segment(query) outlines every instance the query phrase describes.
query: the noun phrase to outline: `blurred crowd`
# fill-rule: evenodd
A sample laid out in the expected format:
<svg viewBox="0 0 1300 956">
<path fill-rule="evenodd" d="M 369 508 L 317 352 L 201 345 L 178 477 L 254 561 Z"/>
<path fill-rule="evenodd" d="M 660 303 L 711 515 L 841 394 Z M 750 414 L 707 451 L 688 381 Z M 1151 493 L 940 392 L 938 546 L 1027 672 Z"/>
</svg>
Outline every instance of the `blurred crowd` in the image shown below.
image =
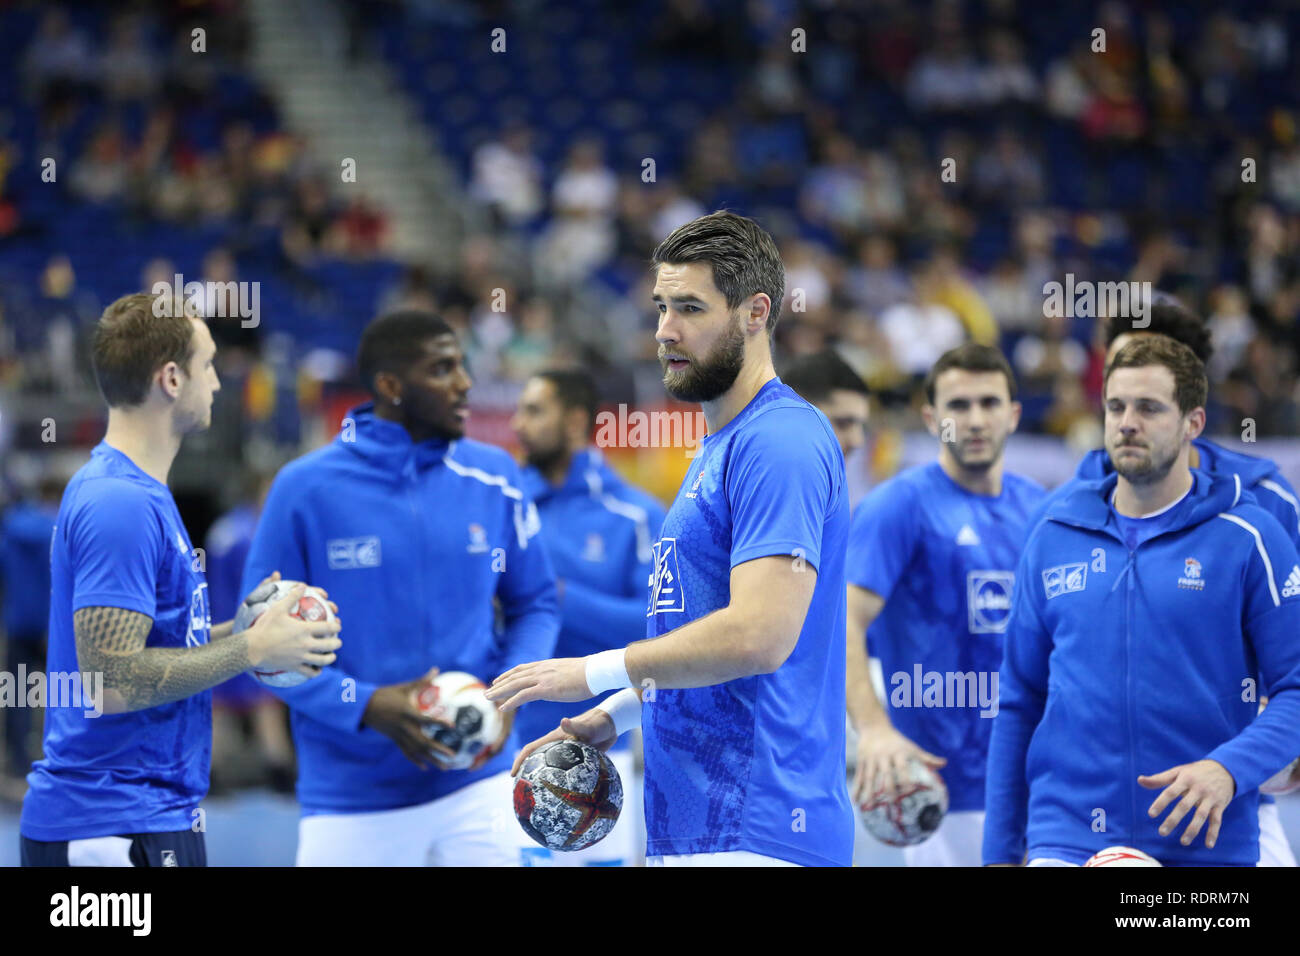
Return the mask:
<svg viewBox="0 0 1300 956">
<path fill-rule="evenodd" d="M 532 145 L 546 118 L 510 122 L 466 157 L 467 194 L 489 214 L 442 290 L 422 283 L 418 300 L 451 311 L 481 354 L 484 372 L 518 379 L 538 364 L 575 355 L 561 331 L 582 318 L 538 304 L 557 287 L 606 285 L 622 318 L 624 362 L 653 355 L 646 313 L 648 250 L 673 227 L 722 204 L 759 215 L 781 240 L 788 285 L 777 345 L 786 357 L 835 345 L 884 399 L 914 406 L 917 380 L 941 352 L 966 338 L 1004 347 L 1027 392 L 1026 428 L 1065 436 L 1099 407 L 1103 316 L 1045 317 L 1045 282 L 1129 280 L 1176 294 L 1207 318 L 1214 339 L 1212 427 L 1234 430 L 1249 416 L 1263 435 L 1292 435 L 1300 424 L 1296 373 L 1300 334 L 1300 86 L 1292 50 L 1300 21 L 1295 5 L 1264 4 L 1210 15 L 1171 4 L 1100 3 L 1072 23 L 1014 2 L 718 3 L 672 0 L 652 37 L 657 53 L 685 58 L 728 58 L 738 85 L 733 97 L 717 100 L 684 145 L 680 161 L 645 183 L 641 167 L 606 138 L 578 136 L 558 161 L 547 164 Z M 525 291 L 509 314 L 491 311 L 485 291 L 503 284 Z M 792 31 L 805 27 L 807 53 L 791 53 Z"/>
<path fill-rule="evenodd" d="M 1300 434 L 1300 59 L 1300 6 L 1268 0 L 1230 11 L 1162 0 L 1039 6 L 1023 0 L 632 0 L 628 4 L 345 0 L 349 62 L 380 61 L 402 76 L 456 172 L 460 239 L 450 259 L 396 262 L 388 251 L 395 211 L 380 208 L 283 122 L 267 84 L 250 68 L 251 23 L 242 0 L 0 5 L 0 446 L 43 450 L 32 432 L 15 434 L 10 412 L 34 395 L 46 406 L 79 382 L 86 406 L 59 415 L 59 428 L 83 446 L 97 440 L 102 411 L 89 386 L 87 332 L 109 300 L 184 272 L 187 279 L 261 282 L 263 317 L 258 328 L 214 322 L 225 391 L 181 484 L 216 478 L 209 461 L 236 459 L 258 478 L 209 491 L 200 532 L 220 510 L 207 546 L 235 565 L 269 467 L 311 442 L 352 377 L 355 337 L 370 317 L 398 306 L 436 310 L 462 334 L 479 405 L 508 409 L 521 382 L 543 366 L 581 365 L 594 371 L 612 401 L 660 402 L 648 255 L 674 227 L 721 206 L 757 217 L 778 239 L 788 274 L 777 361 L 834 346 L 871 386 L 877 402 L 873 430 L 917 428 L 920 378 L 940 354 L 967 339 L 1002 346 L 1018 374 L 1026 409 L 1021 429 L 1095 442 L 1106 314 L 1052 317 L 1045 308 L 1045 283 L 1139 281 L 1178 296 L 1206 319 L 1213 337 L 1211 430 L 1237 432 L 1248 417 L 1260 439 Z M 219 694 L 216 785 L 292 779 L 282 713 L 246 683 Z M 39 614 L 12 598 L 41 588 L 23 576 L 53 519 L 50 474 L 33 473 L 3 532 L 9 663 L 39 660 Z M 9 721 L 4 764 L 16 776 L 34 748 L 40 728 Z M 509 23 L 515 59 L 495 59 L 484 37 L 496 22 Z M 247 451 L 259 441 L 278 450 L 252 463 Z M 205 55 L 194 56 L 195 28 L 204 28 Z M 554 98 L 528 110 L 525 91 Z"/>
<path fill-rule="evenodd" d="M 789 275 L 778 344 L 782 358 L 835 345 L 890 407 L 914 407 L 917 378 L 942 351 L 965 338 L 1003 346 L 1024 383 L 1027 429 L 1063 435 L 1095 412 L 1100 385 L 1099 316 L 1045 317 L 1043 284 L 1052 281 L 1145 281 L 1180 296 L 1208 319 L 1215 339 L 1213 427 L 1231 429 L 1250 416 L 1263 436 L 1296 431 L 1300 295 L 1300 84 L 1291 50 L 1300 19 L 1293 5 L 1262 3 L 1233 13 L 1110 0 L 1056 16 L 1015 0 L 900 2 L 669 0 L 636 36 L 647 64 L 670 73 L 675 62 L 706 64 L 719 89 L 667 89 L 665 97 L 690 99 L 699 116 L 687 135 L 639 157 L 600 123 L 579 121 L 561 138 L 553 116 L 488 113 L 496 124 L 449 158 L 461 165 L 466 234 L 453 261 L 417 262 L 373 291 L 371 312 L 402 304 L 435 308 L 463 333 L 477 380 L 515 385 L 547 363 L 651 367 L 654 349 L 646 260 L 655 243 L 676 225 L 720 205 L 756 215 L 779 237 Z M 247 77 L 248 22 L 240 3 L 224 0 L 186 10 L 150 3 L 102 16 L 103 31 L 90 33 L 59 7 L 49 8 L 13 69 L 36 118 L 30 143 L 0 127 L 0 248 L 49 228 L 14 199 L 15 170 L 46 154 L 66 163 L 65 210 L 109 208 L 115 219 L 168 226 L 179 237 L 203 236 L 203 279 L 273 275 L 318 315 L 332 306 L 313 292 L 312 264 L 384 259 L 387 216 L 362 194 L 333 188 L 301 139 L 281 127 L 266 91 Z M 67 249 L 40 262 L 24 304 L 0 296 L 0 309 L 41 314 L 38 331 L 2 325 L 5 379 L 56 379 L 73 341 L 112 293 L 84 281 Z M 353 0 L 351 51 L 365 50 L 367 33 L 428 23 L 426 5 Z M 521 32 L 548 15 L 537 5 L 497 3 L 487 12 L 451 2 L 438 10 L 468 35 L 493 15 L 515 17 Z M 632 23 L 596 5 L 579 38 Z M 142 280 L 165 275 L 177 265 L 162 247 L 140 270 Z M 188 55 L 196 22 L 204 23 L 213 57 Z M 230 336 L 256 351 L 276 323 L 273 314 L 260 332 Z M 50 368 L 15 356 L 44 351 L 54 354 Z M 627 106 L 610 91 L 609 114 Z"/>
</svg>

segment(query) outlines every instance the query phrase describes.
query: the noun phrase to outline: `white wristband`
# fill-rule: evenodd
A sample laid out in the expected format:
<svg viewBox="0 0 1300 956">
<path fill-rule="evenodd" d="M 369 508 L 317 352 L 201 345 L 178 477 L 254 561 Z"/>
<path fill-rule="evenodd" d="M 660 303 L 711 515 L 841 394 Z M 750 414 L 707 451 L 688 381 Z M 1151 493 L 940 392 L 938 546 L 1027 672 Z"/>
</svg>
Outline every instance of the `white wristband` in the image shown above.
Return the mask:
<svg viewBox="0 0 1300 956">
<path fill-rule="evenodd" d="M 589 691 L 593 695 L 606 691 L 631 687 L 631 682 L 627 672 L 625 663 L 626 647 L 588 655 L 585 659 L 585 676 Z"/>
<path fill-rule="evenodd" d="M 610 716 L 614 724 L 616 736 L 620 736 L 628 730 L 639 728 L 641 724 L 642 702 L 638 691 L 632 688 L 627 688 L 612 695 L 597 705 L 597 709 L 602 710 Z"/>
</svg>

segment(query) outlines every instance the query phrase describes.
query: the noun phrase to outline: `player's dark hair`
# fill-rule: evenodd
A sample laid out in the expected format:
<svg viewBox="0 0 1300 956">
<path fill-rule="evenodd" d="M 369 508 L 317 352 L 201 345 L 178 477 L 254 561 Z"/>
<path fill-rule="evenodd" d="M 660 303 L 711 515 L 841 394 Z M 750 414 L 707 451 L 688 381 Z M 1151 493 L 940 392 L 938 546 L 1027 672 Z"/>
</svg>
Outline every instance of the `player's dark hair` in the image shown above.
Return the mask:
<svg viewBox="0 0 1300 956">
<path fill-rule="evenodd" d="M 927 400 L 932 406 L 935 400 L 936 381 L 942 373 L 954 369 L 975 372 L 1000 372 L 1006 378 L 1010 400 L 1015 400 L 1017 393 L 1017 384 L 1012 368 L 1001 351 L 996 348 L 975 343 L 966 343 L 943 354 L 928 372 L 923 385 Z"/>
<path fill-rule="evenodd" d="M 145 400 L 154 374 L 168 362 L 176 362 L 187 374 L 194 351 L 194 328 L 187 308 L 174 309 L 171 296 L 151 293 L 134 293 L 120 298 L 107 307 L 95 326 L 92 337 L 92 366 L 101 393 L 110 408 L 138 406 Z"/>
<path fill-rule="evenodd" d="M 1109 317 L 1106 326 L 1106 345 L 1108 349 L 1119 336 L 1132 333 L 1151 333 L 1165 335 L 1189 347 L 1202 363 L 1208 363 L 1213 351 L 1210 331 L 1205 322 L 1178 299 L 1166 293 L 1158 292 L 1153 294 L 1148 316 L 1149 324 L 1135 328 L 1133 316 L 1117 315 Z"/>
<path fill-rule="evenodd" d="M 821 351 L 796 357 L 786 364 L 780 377 L 782 381 L 808 402 L 816 404 L 829 400 L 834 391 L 848 391 L 866 396 L 870 394 L 868 386 L 834 349 L 828 348 Z"/>
<path fill-rule="evenodd" d="M 1131 340 L 1116 354 L 1104 373 L 1103 394 L 1113 371 L 1119 368 L 1131 368 L 1161 365 L 1169 369 L 1174 378 L 1175 386 L 1174 395 L 1180 411 L 1184 415 L 1196 408 L 1204 408 L 1208 399 L 1208 380 L 1204 364 L 1189 346 L 1166 335 L 1148 335 Z"/>
<path fill-rule="evenodd" d="M 679 227 L 658 245 L 652 255 L 652 265 L 706 262 L 711 265 L 715 285 L 724 296 L 729 309 L 736 309 L 745 298 L 764 292 L 772 299 L 766 331 L 771 335 L 778 321 L 784 294 L 785 272 L 776 244 L 772 237 L 753 220 L 725 210 L 721 210 L 698 218 Z"/>
<path fill-rule="evenodd" d="M 434 313 L 417 310 L 400 310 L 385 314 L 373 320 L 362 333 L 357 356 L 358 371 L 362 382 L 368 391 L 375 395 L 375 377 L 384 371 L 403 375 L 417 358 L 421 346 L 429 339 L 455 334 L 449 324 Z"/>
<path fill-rule="evenodd" d="M 575 408 L 580 408 L 588 415 L 588 428 L 595 424 L 598 405 L 598 396 L 596 384 L 591 375 L 584 371 L 573 369 L 547 369 L 535 373 L 534 377 L 548 382 L 554 387 L 558 400 L 565 411 Z"/>
</svg>

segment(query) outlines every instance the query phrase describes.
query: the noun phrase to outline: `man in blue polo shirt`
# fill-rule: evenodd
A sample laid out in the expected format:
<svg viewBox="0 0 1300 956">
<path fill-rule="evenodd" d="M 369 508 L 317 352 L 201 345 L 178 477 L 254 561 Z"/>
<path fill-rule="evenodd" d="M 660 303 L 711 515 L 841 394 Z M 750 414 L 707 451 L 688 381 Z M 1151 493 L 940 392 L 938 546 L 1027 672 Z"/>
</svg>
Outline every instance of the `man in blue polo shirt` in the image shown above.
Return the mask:
<svg viewBox="0 0 1300 956">
<path fill-rule="evenodd" d="M 654 252 L 659 354 L 667 392 L 682 401 L 700 402 L 709 428 L 654 545 L 655 567 L 647 609 L 647 639 L 622 649 L 519 666 L 499 677 L 488 694 L 508 710 L 532 700 L 580 701 L 606 690 L 625 689 L 527 747 L 516 761 L 542 742 L 571 735 L 604 747 L 643 717 L 648 862 L 657 865 L 848 865 L 852 855 L 853 817 L 845 782 L 844 655 L 845 553 L 849 516 L 843 458 L 828 419 L 775 377 L 770 343 L 784 289 L 784 272 L 774 240 L 751 219 L 720 211 L 678 227 Z"/>
<path fill-rule="evenodd" d="M 590 442 L 597 406 L 596 387 L 590 375 L 580 370 L 545 370 L 533 376 L 522 390 L 512 425 L 529 463 L 523 474 L 524 490 L 536 501 L 541 521 L 541 537 L 557 576 L 562 627 L 555 651 L 556 655 L 580 655 L 623 647 L 645 634 L 646 584 L 654 569 L 652 545 L 664 518 L 664 509 L 655 499 L 624 481 Z M 633 865 L 644 856 L 644 837 L 640 829 L 641 806 L 634 755 L 626 739 L 620 739 L 609 752 L 624 784 L 623 823 L 596 845 L 577 852 L 556 853 L 539 846 L 527 847 L 527 859 L 537 865 Z M 581 711 L 572 704 L 535 701 L 519 710 L 516 724 L 522 741 L 537 739 Z"/>
</svg>

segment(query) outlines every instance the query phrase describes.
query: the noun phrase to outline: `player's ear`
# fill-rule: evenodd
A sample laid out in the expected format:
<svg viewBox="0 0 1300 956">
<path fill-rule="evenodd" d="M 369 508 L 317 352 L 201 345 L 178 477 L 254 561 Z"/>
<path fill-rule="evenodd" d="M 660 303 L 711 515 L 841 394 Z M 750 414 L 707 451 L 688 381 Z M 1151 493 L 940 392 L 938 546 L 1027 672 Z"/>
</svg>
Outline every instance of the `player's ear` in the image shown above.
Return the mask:
<svg viewBox="0 0 1300 956">
<path fill-rule="evenodd" d="M 923 421 L 927 430 L 935 437 L 939 435 L 936 411 L 933 405 L 927 403 L 923 405 L 921 410 Z"/>
<path fill-rule="evenodd" d="M 1014 433 L 1017 429 L 1021 418 L 1023 406 L 1019 401 L 1012 401 L 1010 404 L 1010 424 L 1009 433 Z"/>
<path fill-rule="evenodd" d="M 173 400 L 178 398 L 184 382 L 185 375 L 178 363 L 171 361 L 164 364 L 157 373 L 155 380 L 165 396 Z"/>
<path fill-rule="evenodd" d="M 1186 418 L 1186 423 L 1185 427 L 1188 440 L 1194 440 L 1200 436 L 1204 429 L 1206 422 L 1206 411 L 1202 408 L 1198 407 L 1189 412 Z"/>
<path fill-rule="evenodd" d="M 771 309 L 771 301 L 766 293 L 757 293 L 751 298 L 749 311 L 746 319 L 744 331 L 748 334 L 753 334 L 759 331 L 765 331 Z"/>
<path fill-rule="evenodd" d="M 374 383 L 375 399 L 377 404 L 386 405 L 392 405 L 401 395 L 401 386 L 399 381 L 393 373 L 386 371 L 380 371 L 375 376 Z"/>
<path fill-rule="evenodd" d="M 573 438 L 579 443 L 579 447 L 586 444 L 590 437 L 591 429 L 587 412 L 582 407 L 571 407 L 565 413 L 564 421 L 567 436 Z"/>
</svg>

